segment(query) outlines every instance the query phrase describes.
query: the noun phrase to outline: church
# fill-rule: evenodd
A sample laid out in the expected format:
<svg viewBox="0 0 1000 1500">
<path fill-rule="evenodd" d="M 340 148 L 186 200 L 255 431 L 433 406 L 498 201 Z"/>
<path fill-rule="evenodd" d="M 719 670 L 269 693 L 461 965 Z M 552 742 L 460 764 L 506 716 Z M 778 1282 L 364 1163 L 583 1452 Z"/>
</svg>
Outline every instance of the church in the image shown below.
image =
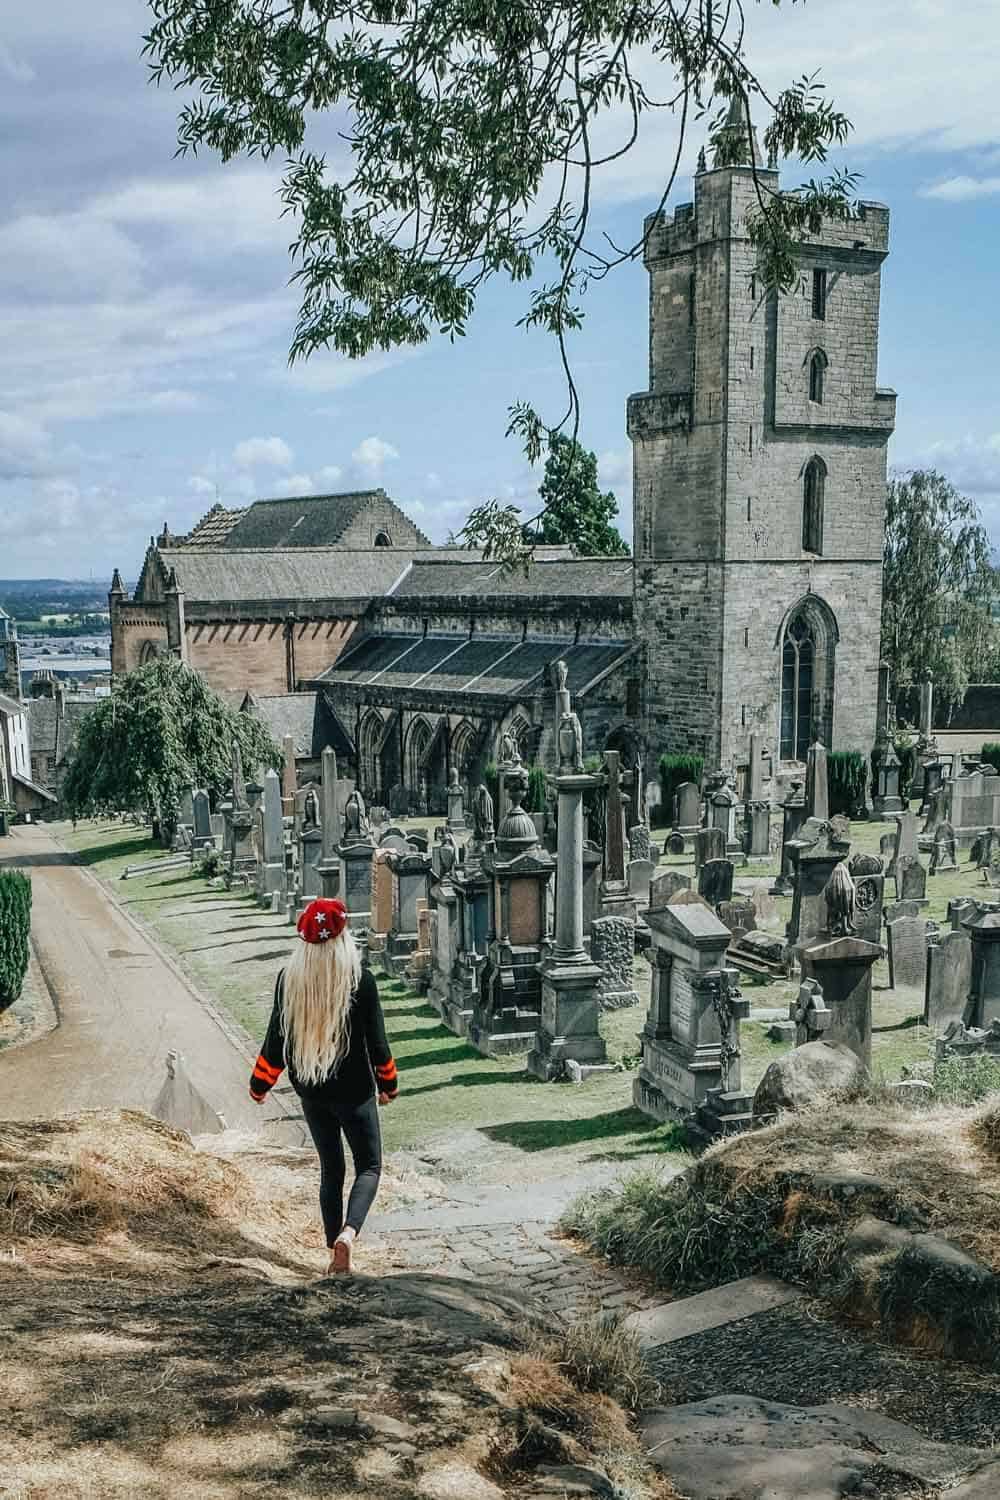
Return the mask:
<svg viewBox="0 0 1000 1500">
<path fill-rule="evenodd" d="M 895 419 L 895 393 L 876 384 L 881 270 L 888 251 L 889 209 L 869 202 L 800 243 L 798 286 L 781 296 L 760 284 L 747 228 L 758 190 L 778 191 L 779 172 L 763 163 L 755 137 L 741 165 L 709 166 L 701 153 L 692 201 L 645 221 L 649 295 L 649 389 L 627 399 L 627 426 L 634 454 L 634 559 L 574 557 L 569 548 L 540 548 L 527 572 L 506 575 L 475 553 L 433 545 L 383 491 L 257 502 L 241 511 L 214 507 L 189 534 L 154 537 L 131 598 L 116 569 L 110 595 L 113 673 L 124 673 L 163 651 L 179 655 L 236 704 L 260 713 L 279 734 L 293 697 L 303 760 L 329 737 L 370 800 L 440 809 L 452 765 L 473 786 L 509 732 L 526 760 L 549 764 L 554 743 L 552 664 L 564 659 L 589 754 L 610 747 L 644 759 L 650 776 L 663 752 L 694 753 L 741 778 L 752 732 L 762 736 L 776 781 L 801 769 L 809 740 L 868 754 L 875 736 L 887 447 Z"/>
</svg>

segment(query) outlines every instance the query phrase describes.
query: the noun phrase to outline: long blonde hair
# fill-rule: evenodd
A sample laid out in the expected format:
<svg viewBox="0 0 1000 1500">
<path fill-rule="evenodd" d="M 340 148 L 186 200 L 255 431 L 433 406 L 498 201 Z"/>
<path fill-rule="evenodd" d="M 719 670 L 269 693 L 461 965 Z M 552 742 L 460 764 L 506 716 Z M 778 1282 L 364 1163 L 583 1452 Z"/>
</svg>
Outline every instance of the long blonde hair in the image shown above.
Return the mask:
<svg viewBox="0 0 1000 1500">
<path fill-rule="evenodd" d="M 307 1084 L 318 1084 L 331 1073 L 347 1051 L 350 1034 L 350 1002 L 360 978 L 361 960 L 357 944 L 348 926 L 337 937 L 321 943 L 302 942 L 284 972 L 281 1003 L 287 1056 L 298 1079 Z"/>
</svg>

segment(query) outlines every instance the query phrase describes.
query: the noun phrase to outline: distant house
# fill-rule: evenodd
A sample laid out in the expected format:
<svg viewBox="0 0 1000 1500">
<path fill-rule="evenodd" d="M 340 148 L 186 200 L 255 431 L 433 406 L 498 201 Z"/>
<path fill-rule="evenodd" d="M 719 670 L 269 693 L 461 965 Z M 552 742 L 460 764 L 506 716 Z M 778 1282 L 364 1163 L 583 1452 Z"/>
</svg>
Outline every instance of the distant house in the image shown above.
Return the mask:
<svg viewBox="0 0 1000 1500">
<path fill-rule="evenodd" d="M 32 778 L 29 713 L 21 693 L 20 647 L 15 623 L 0 607 L 0 803 L 14 806 L 19 815 L 40 816 L 55 809 L 56 798 Z"/>
<path fill-rule="evenodd" d="M 31 774 L 35 783 L 45 789 L 54 803 L 58 801 L 71 754 L 82 722 L 100 701 L 93 696 L 84 697 L 69 694 L 61 682 L 36 678 L 32 684 L 33 695 L 29 702 Z"/>
</svg>

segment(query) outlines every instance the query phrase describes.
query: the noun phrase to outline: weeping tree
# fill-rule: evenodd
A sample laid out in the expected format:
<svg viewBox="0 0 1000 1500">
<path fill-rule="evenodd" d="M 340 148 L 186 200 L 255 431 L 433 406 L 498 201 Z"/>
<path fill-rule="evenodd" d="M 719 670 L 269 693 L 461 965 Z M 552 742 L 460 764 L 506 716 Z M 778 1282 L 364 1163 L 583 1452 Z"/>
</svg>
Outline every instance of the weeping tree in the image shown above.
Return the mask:
<svg viewBox="0 0 1000 1500">
<path fill-rule="evenodd" d="M 882 653 L 890 668 L 891 691 L 895 698 L 921 680 L 931 680 L 940 699 L 960 703 L 970 681 L 992 679 L 997 675 L 998 635 L 991 611 L 997 576 L 990 559 L 990 542 L 974 500 L 962 495 L 942 474 L 932 470 L 918 470 L 893 476 L 888 484 L 883 568 Z"/>
<path fill-rule="evenodd" d="M 72 818 L 133 811 L 144 815 L 166 835 L 173 832 L 183 789 L 194 786 L 218 793 L 230 785 L 233 745 L 239 745 L 245 768 L 281 765 L 281 752 L 260 720 L 230 708 L 199 674 L 172 656 L 163 656 L 124 676 L 111 694 L 83 720 L 63 786 L 62 801 Z"/>
<path fill-rule="evenodd" d="M 786 292 L 798 285 L 797 240 L 852 212 L 855 175 L 838 167 L 780 194 L 759 172 L 750 112 L 762 124 L 764 153 L 822 166 L 851 129 L 812 73 L 771 94 L 746 61 L 747 0 L 590 0 L 484 0 L 148 0 L 154 21 L 143 42 L 153 81 L 184 91 L 178 133 L 180 153 L 210 149 L 226 161 L 248 153 L 285 160 L 281 197 L 294 226 L 292 279 L 302 298 L 289 352 L 293 361 L 330 348 L 350 357 L 465 336 L 479 293 L 496 276 L 524 286 L 520 326 L 552 335 L 565 378 L 565 406 L 544 414 L 522 400 L 510 404 L 507 425 L 534 464 L 559 433 L 577 439 L 581 409 L 568 345 L 593 290 L 643 253 L 646 237 L 618 246 L 594 226 L 593 204 L 604 180 L 652 136 L 663 167 L 650 207 L 666 204 L 692 132 L 710 144 L 715 164 L 752 167 L 756 201 L 747 226 L 762 286 Z M 516 507 L 493 500 L 472 510 L 463 537 L 512 568 L 530 556 L 534 540 Z"/>
</svg>

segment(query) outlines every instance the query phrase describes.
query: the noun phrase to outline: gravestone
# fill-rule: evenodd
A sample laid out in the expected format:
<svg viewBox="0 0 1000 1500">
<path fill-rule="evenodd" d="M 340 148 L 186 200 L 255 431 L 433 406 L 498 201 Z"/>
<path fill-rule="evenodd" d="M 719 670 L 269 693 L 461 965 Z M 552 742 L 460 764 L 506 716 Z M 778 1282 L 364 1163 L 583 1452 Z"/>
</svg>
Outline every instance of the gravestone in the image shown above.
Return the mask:
<svg viewBox="0 0 1000 1500">
<path fill-rule="evenodd" d="M 630 890 L 638 905 L 643 907 L 648 905 L 650 886 L 658 866 L 652 860 L 636 858 L 630 861 L 628 872 Z"/>
<path fill-rule="evenodd" d="M 268 903 L 273 895 L 280 896 L 283 904 L 286 891 L 286 874 L 284 836 L 284 819 L 280 778 L 275 770 L 270 769 L 265 773 L 262 812 L 262 863 L 259 881 L 259 893 Z"/>
<path fill-rule="evenodd" d="M 466 828 L 464 801 L 464 794 L 459 781 L 459 774 L 457 766 L 452 766 L 449 773 L 449 782 L 447 792 L 447 827 L 455 832 L 463 832 Z"/>
<path fill-rule="evenodd" d="M 668 835 L 665 841 L 665 852 L 670 855 L 676 857 L 682 856 L 685 851 L 685 838 L 680 832 L 675 830 Z"/>
<path fill-rule="evenodd" d="M 596 918 L 592 926 L 590 952 L 592 961 L 601 967 L 602 973 L 598 983 L 598 992 L 601 1009 L 608 1010 L 625 1008 L 639 1003 L 639 997 L 634 987 L 633 968 L 635 935 L 633 924 L 626 918 L 612 916 Z"/>
<path fill-rule="evenodd" d="M 947 914 L 947 919 L 952 930 L 956 931 L 961 930 L 963 921 L 973 915 L 976 909 L 976 903 L 970 898 L 964 896 L 948 901 Z"/>
<path fill-rule="evenodd" d="M 300 900 L 306 903 L 323 895 L 323 883 L 318 868 L 322 858 L 322 832 L 318 825 L 305 825 L 299 835 L 299 892 Z"/>
<path fill-rule="evenodd" d="M 194 830 L 194 787 L 186 787 L 181 790 L 177 818 L 178 825 Z"/>
<path fill-rule="evenodd" d="M 851 868 L 852 860 L 848 866 L 855 884 L 854 930 L 859 937 L 870 943 L 880 944 L 882 932 L 884 893 L 884 875 L 880 874 L 857 873 Z"/>
<path fill-rule="evenodd" d="M 713 825 L 697 830 L 694 836 L 694 849 L 695 875 L 699 873 L 703 865 L 710 860 L 725 858 L 726 852 L 726 838 L 723 829 Z"/>
<path fill-rule="evenodd" d="M 892 833 L 887 833 L 880 836 L 879 844 L 880 854 L 885 862 L 885 873 L 889 876 L 894 874 L 893 865 L 898 834 Z"/>
<path fill-rule="evenodd" d="M 927 871 L 917 855 L 897 855 L 895 866 L 895 881 L 897 900 L 924 902 L 926 898 Z"/>
<path fill-rule="evenodd" d="M 383 849 L 392 850 L 402 852 L 407 850 L 409 846 L 407 836 L 401 828 L 393 825 L 383 831 L 378 841 L 378 846 Z"/>
<path fill-rule="evenodd" d="M 918 854 L 918 816 L 908 809 L 895 816 L 896 830 L 890 873 L 895 874 L 895 867 L 901 858 L 912 858 Z"/>
<path fill-rule="evenodd" d="M 874 809 L 877 816 L 882 817 L 903 811 L 903 804 L 900 797 L 900 780 L 901 766 L 893 744 L 889 742 L 879 764 L 876 780 L 876 788 L 873 800 Z"/>
<path fill-rule="evenodd" d="M 972 960 L 967 1024 L 971 1027 L 982 1028 L 990 1025 L 993 1020 L 1000 1015 L 1000 910 L 977 905 L 975 913 L 962 922 L 962 928 L 972 940 Z"/>
<path fill-rule="evenodd" d="M 732 944 L 736 944 L 749 932 L 756 930 L 756 914 L 754 902 L 751 897 L 736 897 L 732 899 L 720 902 L 717 907 L 717 916 L 730 931 Z"/>
<path fill-rule="evenodd" d="M 389 809 L 391 817 L 404 817 L 408 814 L 410 799 L 409 794 L 402 783 L 396 783 L 390 790 L 388 800 Z"/>
<path fill-rule="evenodd" d="M 794 865 L 790 845 L 797 836 L 806 818 L 806 809 L 802 782 L 793 781 L 782 810 L 781 849 L 780 870 L 770 891 L 771 895 L 787 895 L 792 893 L 794 888 Z"/>
<path fill-rule="evenodd" d="M 867 1070 L 871 1067 L 872 1008 L 871 1001 L 871 972 L 874 964 L 882 954 L 882 947 L 852 936 L 829 937 L 825 932 L 801 950 L 802 978 L 815 980 L 820 986 L 824 1002 L 830 1013 L 824 1036 L 826 1043 L 842 1043 L 852 1050 Z"/>
<path fill-rule="evenodd" d="M 938 824 L 934 831 L 929 872 L 932 876 L 942 872 L 952 871 L 958 868 L 956 857 L 956 837 L 954 828 L 950 822 L 945 821 Z"/>
<path fill-rule="evenodd" d="M 294 814 L 296 792 L 298 788 L 294 739 L 293 735 L 285 735 L 282 742 L 283 748 L 282 774 L 281 787 L 283 815 L 289 817 Z"/>
<path fill-rule="evenodd" d="M 736 822 L 737 800 L 735 793 L 729 785 L 724 783 L 713 791 L 708 798 L 708 826 L 718 829 L 723 835 L 725 851 L 733 847 L 739 847 Z"/>
<path fill-rule="evenodd" d="M 587 839 L 584 844 L 583 857 L 583 907 L 584 935 L 588 937 L 594 919 L 600 915 L 600 890 L 603 868 L 603 861 L 601 853 L 596 844 Z"/>
<path fill-rule="evenodd" d="M 684 782 L 675 791 L 673 819 L 674 829 L 682 834 L 692 835 L 700 825 L 700 791 L 696 783 Z"/>
<path fill-rule="evenodd" d="M 807 753 L 805 791 L 806 818 L 814 818 L 822 822 L 828 821 L 830 815 L 829 808 L 827 750 L 817 739 L 809 748 Z"/>
<path fill-rule="evenodd" d="M 713 907 L 717 907 L 722 902 L 729 902 L 732 897 L 734 867 L 731 859 L 717 858 L 708 860 L 700 867 L 698 893 Z"/>
<path fill-rule="evenodd" d="M 953 930 L 943 933 L 934 934 L 928 939 L 924 1018 L 926 1026 L 937 1035 L 942 1033 L 955 1022 L 964 1022 L 969 1005 L 972 963 L 972 943 L 967 931 Z"/>
<path fill-rule="evenodd" d="M 384 849 L 376 849 L 372 857 L 372 898 L 370 936 L 369 946 L 374 949 L 384 945 L 386 937 L 392 926 L 393 906 L 393 876 L 390 863 L 392 851 Z"/>
<path fill-rule="evenodd" d="M 850 843 L 843 835 L 843 826 L 838 820 L 828 823 L 807 819 L 787 847 L 792 857 L 794 884 L 792 909 L 786 930 L 788 945 L 791 950 L 796 950 L 812 940 L 825 929 L 827 920 L 825 892 L 835 867 L 850 854 Z"/>
<path fill-rule="evenodd" d="M 630 862 L 641 861 L 650 861 L 652 857 L 652 842 L 649 828 L 644 824 L 635 824 L 628 832 L 629 856 Z"/>
<path fill-rule="evenodd" d="M 890 987 L 896 990 L 915 990 L 924 993 L 926 982 L 927 960 L 927 924 L 922 916 L 899 916 L 886 924 L 890 983 Z"/>
<path fill-rule="evenodd" d="M 815 978 L 802 980 L 796 999 L 790 1003 L 789 1018 L 794 1027 L 794 1039 L 796 1048 L 823 1040 L 831 1020 L 831 1013 L 824 1000 L 821 986 Z"/>
<path fill-rule="evenodd" d="M 650 911 L 652 982 L 649 1012 L 640 1039 L 642 1057 L 639 1072 L 633 1086 L 634 1104 L 644 1112 L 664 1121 L 695 1110 L 711 1090 L 722 1084 L 722 1038 L 718 1009 L 724 957 L 730 938 L 729 930 L 696 897 L 697 905 L 671 905 Z"/>
<path fill-rule="evenodd" d="M 212 847 L 215 843 L 212 829 L 209 796 L 206 791 L 199 789 L 193 794 L 192 805 L 193 832 L 192 841 L 192 849 L 197 850 Z"/>
<path fill-rule="evenodd" d="M 649 904 L 651 908 L 659 908 L 665 906 L 671 902 L 679 891 L 691 891 L 691 878 L 676 871 L 667 871 L 654 879 L 651 883 L 649 894 Z"/>
</svg>

